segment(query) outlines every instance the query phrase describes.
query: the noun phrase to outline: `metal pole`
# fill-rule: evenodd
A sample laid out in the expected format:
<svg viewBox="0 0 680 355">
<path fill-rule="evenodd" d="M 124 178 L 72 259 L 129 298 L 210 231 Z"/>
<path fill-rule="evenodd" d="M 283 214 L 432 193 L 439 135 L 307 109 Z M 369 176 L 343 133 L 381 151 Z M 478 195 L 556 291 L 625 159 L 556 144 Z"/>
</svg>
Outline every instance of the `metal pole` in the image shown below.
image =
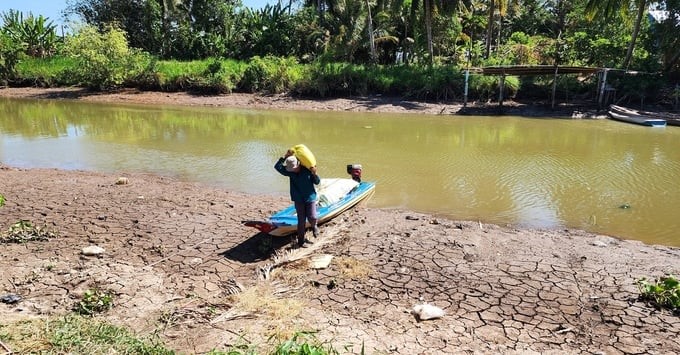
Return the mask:
<svg viewBox="0 0 680 355">
<path fill-rule="evenodd" d="M 504 95 L 503 95 L 505 79 L 505 73 L 503 70 L 503 72 L 500 79 L 499 88 L 500 88 L 499 93 L 499 107 L 502 108 L 503 104 Z"/>
<path fill-rule="evenodd" d="M 464 96 L 464 102 L 463 107 L 465 107 L 467 106 L 468 96 L 468 84 L 469 72 L 469 68 L 467 68 L 465 72 L 465 77 Z"/>
<path fill-rule="evenodd" d="M 469 48 L 467 52 L 467 59 L 465 76 L 464 97 L 464 102 L 463 107 L 467 107 L 469 84 L 469 70 L 471 62 L 472 49 L 473 33 L 471 33 L 470 38 L 470 43 Z"/>
<path fill-rule="evenodd" d="M 555 109 L 556 91 L 558 74 L 558 65 L 556 65 L 555 68 L 553 81 L 551 99 L 551 109 Z"/>
<path fill-rule="evenodd" d="M 606 68 L 604 70 L 603 77 L 600 89 L 600 95 L 598 103 L 598 110 L 603 108 L 603 104 L 604 92 L 606 86 L 606 82 L 607 74 L 609 70 L 610 69 Z"/>
</svg>

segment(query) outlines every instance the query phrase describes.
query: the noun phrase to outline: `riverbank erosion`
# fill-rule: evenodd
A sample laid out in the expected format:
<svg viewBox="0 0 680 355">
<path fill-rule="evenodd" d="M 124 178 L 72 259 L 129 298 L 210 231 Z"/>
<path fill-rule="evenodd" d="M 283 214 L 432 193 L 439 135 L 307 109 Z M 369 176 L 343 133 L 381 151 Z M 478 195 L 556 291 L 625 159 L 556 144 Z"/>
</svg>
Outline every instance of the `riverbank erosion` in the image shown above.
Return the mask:
<svg viewBox="0 0 680 355">
<path fill-rule="evenodd" d="M 605 353 L 609 354 L 680 353 L 680 318 L 667 310 L 657 309 L 640 300 L 635 281 L 642 277 L 651 278 L 680 273 L 680 249 L 625 240 L 573 230 L 534 230 L 445 219 L 409 211 L 370 208 L 370 202 L 351 210 L 321 227 L 321 235 L 310 248 L 291 249 L 288 238 L 270 238 L 240 224 L 242 220 L 261 219 L 289 204 L 283 193 L 279 196 L 245 194 L 154 175 L 120 172 L 115 174 L 47 169 L 21 169 L 0 165 L 0 191 L 7 201 L 0 209 L 0 295 L 13 294 L 21 296 L 19 303 L 0 304 L 0 325 L 7 326 L 22 319 L 68 314 L 87 289 L 108 290 L 113 296 L 113 308 L 94 317 L 129 328 L 140 334 L 157 333 L 168 346 L 183 353 L 200 353 L 245 344 L 257 345 L 264 354 L 269 336 L 290 336 L 296 331 L 315 331 L 318 339 L 331 342 L 342 353 L 387 354 L 496 353 Z M 9 237 L 9 228 L 22 219 L 47 232 L 45 238 L 17 243 Z M 446 312 L 442 318 L 422 321 L 411 313 L 412 307 L 426 302 Z M 93 245 L 104 249 L 102 254 L 87 257 L 82 250 Z M 333 256 L 327 268 L 314 268 L 323 255 Z M 5 344 L 17 353 L 30 352 L 10 341 Z"/>
<path fill-rule="evenodd" d="M 119 104 L 166 105 L 199 106 L 260 109 L 355 112 L 397 113 L 443 115 L 507 115 L 531 117 L 574 118 L 605 118 L 606 112 L 598 112 L 595 101 L 581 101 L 569 103 L 557 103 L 554 108 L 550 103 L 537 102 L 525 103 L 507 100 L 501 108 L 497 103 L 471 102 L 466 107 L 460 102 L 428 102 L 376 95 L 368 97 L 334 98 L 318 99 L 280 95 L 267 95 L 236 93 L 225 95 L 199 95 L 186 92 L 158 92 L 130 89 L 102 92 L 95 92 L 79 88 L 41 88 L 25 87 L 19 88 L 8 87 L 0 89 L 0 97 L 35 99 L 70 100 Z"/>
</svg>

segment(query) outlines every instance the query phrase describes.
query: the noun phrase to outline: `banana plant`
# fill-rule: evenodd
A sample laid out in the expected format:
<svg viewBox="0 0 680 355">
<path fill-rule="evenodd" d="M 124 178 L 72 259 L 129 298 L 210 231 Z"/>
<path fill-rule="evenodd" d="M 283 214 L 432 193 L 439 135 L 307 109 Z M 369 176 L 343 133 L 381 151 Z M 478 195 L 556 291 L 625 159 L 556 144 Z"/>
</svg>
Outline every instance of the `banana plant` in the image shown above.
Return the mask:
<svg viewBox="0 0 680 355">
<path fill-rule="evenodd" d="M 44 58 L 52 55 L 55 53 L 58 40 L 56 33 L 56 26 L 47 18 L 40 15 L 36 17 L 29 12 L 25 19 L 23 13 L 14 10 L 10 10 L 2 14 L 3 26 L 3 30 L 13 42 L 24 44 L 25 52 L 28 56 Z"/>
</svg>

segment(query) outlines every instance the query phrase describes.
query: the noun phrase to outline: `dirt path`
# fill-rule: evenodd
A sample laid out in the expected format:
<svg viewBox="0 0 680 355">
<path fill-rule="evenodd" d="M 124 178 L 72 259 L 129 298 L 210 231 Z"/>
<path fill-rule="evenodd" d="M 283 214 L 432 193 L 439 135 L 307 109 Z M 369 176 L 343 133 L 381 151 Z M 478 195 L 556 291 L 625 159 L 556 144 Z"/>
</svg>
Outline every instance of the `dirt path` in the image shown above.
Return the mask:
<svg viewBox="0 0 680 355">
<path fill-rule="evenodd" d="M 363 343 L 367 354 L 518 353 L 550 353 L 663 354 L 680 353 L 680 317 L 667 311 L 658 311 L 637 300 L 636 279 L 680 273 L 680 248 L 647 245 L 573 230 L 529 230 L 442 219 L 407 211 L 381 210 L 361 205 L 322 227 L 322 236 L 310 249 L 289 249 L 285 238 L 268 239 L 241 225 L 240 220 L 263 218 L 288 204 L 284 198 L 242 194 L 150 175 L 130 174 L 109 175 L 89 172 L 36 169 L 26 170 L 0 166 L 0 191 L 6 198 L 6 205 L 0 208 L 0 231 L 5 232 L 13 223 L 23 219 L 57 232 L 59 237 L 20 244 L 0 242 L 0 294 L 18 294 L 24 299 L 16 304 L 0 304 L 0 325 L 23 318 L 67 313 L 85 290 L 96 287 L 114 292 L 115 307 L 99 317 L 145 334 L 157 331 L 168 345 L 183 353 L 200 353 L 245 343 L 264 345 L 268 335 L 277 334 L 284 337 L 297 330 L 316 330 L 318 339 L 332 341 L 337 350 L 358 354 Z M 420 321 L 408 311 L 421 302 L 429 302 L 447 312 L 442 319 Z M 318 254 L 335 255 L 327 269 L 310 270 L 309 259 Z M 101 257 L 83 257 L 82 249 L 93 244 L 106 249 Z M 128 178 L 129 184 L 116 185 L 119 175 Z"/>
</svg>

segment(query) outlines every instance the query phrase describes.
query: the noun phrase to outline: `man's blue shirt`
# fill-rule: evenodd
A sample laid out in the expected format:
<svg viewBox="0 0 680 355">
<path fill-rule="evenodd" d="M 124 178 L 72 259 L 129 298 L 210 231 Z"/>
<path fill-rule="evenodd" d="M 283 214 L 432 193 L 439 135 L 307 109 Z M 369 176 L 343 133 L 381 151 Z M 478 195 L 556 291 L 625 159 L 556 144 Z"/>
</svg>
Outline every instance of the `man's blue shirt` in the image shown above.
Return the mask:
<svg viewBox="0 0 680 355">
<path fill-rule="evenodd" d="M 300 171 L 298 173 L 294 172 L 290 172 L 285 169 L 284 163 L 285 159 L 284 158 L 280 158 L 275 165 L 275 169 L 281 174 L 289 177 L 290 193 L 291 200 L 295 202 L 312 202 L 317 200 L 317 194 L 314 185 L 318 185 L 320 182 L 319 176 L 311 173 L 311 171 L 303 166 L 300 167 Z"/>
</svg>

